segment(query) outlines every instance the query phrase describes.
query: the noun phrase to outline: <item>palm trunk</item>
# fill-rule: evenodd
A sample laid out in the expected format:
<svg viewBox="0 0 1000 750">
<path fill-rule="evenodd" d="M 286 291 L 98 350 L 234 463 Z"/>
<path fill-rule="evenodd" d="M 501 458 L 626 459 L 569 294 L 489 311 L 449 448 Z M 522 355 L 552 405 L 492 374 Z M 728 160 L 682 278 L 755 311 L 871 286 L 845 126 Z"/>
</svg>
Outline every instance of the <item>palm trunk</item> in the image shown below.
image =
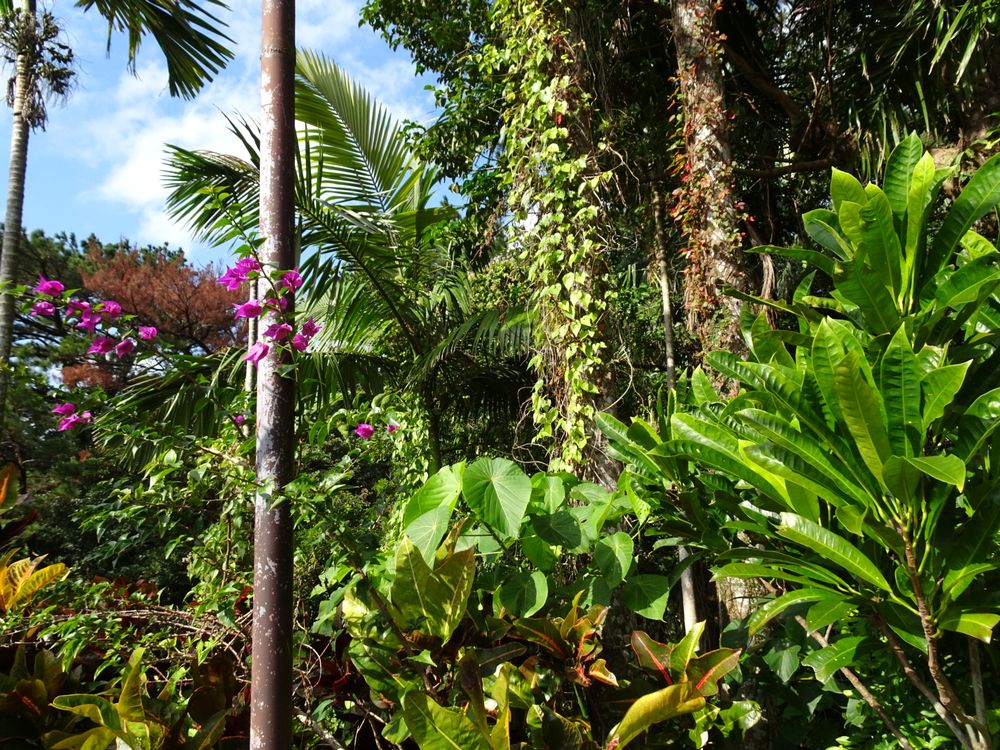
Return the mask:
<svg viewBox="0 0 1000 750">
<path fill-rule="evenodd" d="M 257 491 L 255 501 L 253 639 L 252 646 L 250 745 L 255 750 L 284 750 L 292 745 L 293 528 L 288 499 L 280 497 L 283 488 L 292 478 L 294 470 L 294 381 L 280 373 L 290 360 L 287 348 L 274 347 L 260 363 L 257 381 Z M 260 226 L 264 241 L 262 256 L 265 273 L 294 266 L 293 230 L 294 138 L 293 82 L 295 55 L 294 36 L 295 0 L 262 0 Z M 261 323 L 265 326 L 276 321 L 278 314 L 272 309 Z"/>
<path fill-rule="evenodd" d="M 30 74 L 28 57 L 19 52 L 17 56 L 13 107 L 7 202 L 0 265 L 0 430 L 5 423 L 7 399 L 11 380 L 10 361 L 13 337 L 14 299 L 11 289 L 16 280 L 22 231 L 22 221 L 25 179 L 30 128 L 24 111 L 27 100 Z M 20 12 L 33 16 L 35 12 L 35 0 L 21 0 Z"/>
</svg>

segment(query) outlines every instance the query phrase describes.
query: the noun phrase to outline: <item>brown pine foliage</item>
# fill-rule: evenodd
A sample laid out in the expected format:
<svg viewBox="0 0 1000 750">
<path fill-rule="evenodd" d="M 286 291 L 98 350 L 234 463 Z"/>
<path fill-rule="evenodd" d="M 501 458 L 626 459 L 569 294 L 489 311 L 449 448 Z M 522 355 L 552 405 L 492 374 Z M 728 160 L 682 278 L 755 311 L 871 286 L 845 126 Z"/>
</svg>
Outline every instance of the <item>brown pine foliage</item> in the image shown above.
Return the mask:
<svg viewBox="0 0 1000 750">
<path fill-rule="evenodd" d="M 163 248 L 103 247 L 95 241 L 88 244 L 87 265 L 93 270 L 83 273 L 84 286 L 99 297 L 118 301 L 126 313 L 136 315 L 138 325 L 155 326 L 160 334 L 160 347 L 191 354 L 211 353 L 237 344 L 244 335 L 233 320 L 233 304 L 244 300 L 241 292 L 230 292 L 215 281 L 222 271 L 211 265 L 196 269 L 188 264 L 183 253 L 176 253 Z"/>
</svg>

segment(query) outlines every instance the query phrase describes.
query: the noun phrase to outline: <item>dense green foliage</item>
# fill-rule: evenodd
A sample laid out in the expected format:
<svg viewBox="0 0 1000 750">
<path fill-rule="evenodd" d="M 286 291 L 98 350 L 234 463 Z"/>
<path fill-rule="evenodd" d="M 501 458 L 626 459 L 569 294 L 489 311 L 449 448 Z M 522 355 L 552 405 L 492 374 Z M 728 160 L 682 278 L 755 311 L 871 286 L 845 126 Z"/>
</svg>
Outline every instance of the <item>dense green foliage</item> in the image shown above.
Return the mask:
<svg viewBox="0 0 1000 750">
<path fill-rule="evenodd" d="M 692 102 L 681 100 L 671 7 L 654 3 L 370 1 L 362 17 L 437 77 L 438 121 L 404 126 L 325 55 L 302 51 L 296 72 L 298 269 L 259 268 L 259 129 L 248 116 L 228 119 L 242 154 L 168 149 L 169 209 L 210 243 L 233 246 L 239 262 L 229 269 L 194 269 L 176 252 L 37 235 L 25 239 L 15 292 L 23 304 L 14 323 L 13 404 L 3 424 L 0 529 L 0 745 L 14 749 L 247 748 L 253 596 L 254 346 L 285 346 L 297 390 L 294 434 L 297 476 L 279 495 L 295 522 L 295 746 L 491 750 L 622 747 L 991 749 L 1000 735 L 1000 659 L 991 639 L 1000 617 L 1000 476 L 994 438 L 1000 419 L 1000 257 L 995 244 L 1000 168 L 988 81 L 995 64 L 994 3 L 881 4 L 877 8 L 729 2 L 704 23 L 705 54 L 723 59 L 732 124 L 719 154 L 731 207 L 725 237 L 748 283 L 729 295 L 742 309 L 731 351 L 700 351 L 705 338 L 673 320 L 670 299 L 691 299 L 689 226 L 712 219 L 706 186 L 691 180 Z M 295 290 L 283 330 L 258 330 L 255 314 Z M 131 29 L 160 5 L 112 21 Z M 720 320 L 733 308 L 701 296 Z M 213 71 L 214 46 L 193 72 Z"/>
</svg>

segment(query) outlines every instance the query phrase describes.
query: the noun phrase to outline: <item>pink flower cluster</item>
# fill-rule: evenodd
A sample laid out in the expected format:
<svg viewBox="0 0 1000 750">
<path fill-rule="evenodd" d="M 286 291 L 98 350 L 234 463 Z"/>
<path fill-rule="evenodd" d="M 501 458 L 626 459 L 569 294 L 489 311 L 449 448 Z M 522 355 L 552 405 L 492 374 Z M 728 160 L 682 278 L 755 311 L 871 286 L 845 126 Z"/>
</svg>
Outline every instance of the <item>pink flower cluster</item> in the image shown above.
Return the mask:
<svg viewBox="0 0 1000 750">
<path fill-rule="evenodd" d="M 55 317 L 59 304 L 65 303 L 64 317 L 77 328 L 94 336 L 86 353 L 101 356 L 112 353 L 119 357 L 127 356 L 137 348 L 136 339 L 128 332 L 122 337 L 118 321 L 124 314 L 122 306 L 114 300 L 104 300 L 94 303 L 71 299 L 62 300 L 66 285 L 57 280 L 47 279 L 40 274 L 38 284 L 31 290 L 38 296 L 30 310 L 31 315 L 45 317 Z M 57 430 L 63 431 L 91 421 L 91 413 L 86 411 L 78 413 L 75 406 L 69 402 L 54 407 L 53 413 L 61 417 Z M 142 340 L 149 341 L 157 338 L 158 332 L 154 326 L 138 326 L 134 333 Z M 114 337 L 96 333 L 100 324 L 114 326 L 119 335 Z"/>
<path fill-rule="evenodd" d="M 78 412 L 74 404 L 67 402 L 56 406 L 52 409 L 52 413 L 61 417 L 57 429 L 59 431 L 65 431 L 73 428 L 79 425 L 91 423 L 92 415 L 90 411 Z"/>
<path fill-rule="evenodd" d="M 261 338 L 252 345 L 244 359 L 255 366 L 266 357 L 272 346 L 287 346 L 297 351 L 304 351 L 313 337 L 319 332 L 320 326 L 311 318 L 304 322 L 297 332 L 292 324 L 280 318 L 289 308 L 290 297 L 288 293 L 293 292 L 302 286 L 303 280 L 298 268 L 275 273 L 271 294 L 260 300 L 252 299 L 246 302 L 233 305 L 235 318 L 254 319 L 260 317 L 270 308 L 280 317 L 278 321 L 271 324 L 262 332 Z M 243 258 L 218 278 L 218 282 L 232 292 L 238 290 L 242 284 L 258 277 L 263 269 L 260 263 L 254 258 Z"/>
<path fill-rule="evenodd" d="M 355 435 L 365 440 L 372 438 L 375 434 L 376 428 L 372 425 L 368 423 L 359 423 L 352 432 Z M 385 425 L 385 430 L 390 434 L 394 433 L 396 430 L 400 429 L 400 425 L 393 423 L 389 423 Z"/>
</svg>

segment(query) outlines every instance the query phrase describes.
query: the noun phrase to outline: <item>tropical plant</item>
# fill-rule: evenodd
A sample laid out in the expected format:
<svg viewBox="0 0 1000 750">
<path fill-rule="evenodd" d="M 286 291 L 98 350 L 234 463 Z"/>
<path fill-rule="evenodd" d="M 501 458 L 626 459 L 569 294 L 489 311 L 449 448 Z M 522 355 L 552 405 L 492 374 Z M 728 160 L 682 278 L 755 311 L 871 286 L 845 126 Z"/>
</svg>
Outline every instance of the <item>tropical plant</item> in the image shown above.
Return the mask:
<svg viewBox="0 0 1000 750">
<path fill-rule="evenodd" d="M 388 384 L 400 392 L 412 394 L 425 421 L 432 472 L 441 466 L 442 421 L 451 413 L 511 413 L 519 402 L 517 390 L 525 384 L 524 327 L 490 309 L 476 309 L 470 302 L 470 267 L 439 237 L 440 222 L 455 215 L 448 207 L 430 207 L 435 170 L 416 161 L 404 145 L 399 126 L 385 109 L 328 58 L 304 51 L 299 54 L 296 95 L 296 117 L 303 125 L 297 160 L 296 210 L 300 227 L 305 298 L 299 308 L 324 323 L 312 358 L 301 362 L 300 378 L 306 403 L 323 390 L 351 394 L 360 386 L 371 395 Z M 175 217 L 189 221 L 202 238 L 218 243 L 241 237 L 251 248 L 260 159 L 258 135 L 244 120 L 229 122 L 247 150 L 246 158 L 171 147 L 168 163 L 169 207 Z"/>
<path fill-rule="evenodd" d="M 70 67 L 72 55 L 68 47 L 58 42 L 59 29 L 50 13 L 37 18 L 34 0 L 1 0 L 0 18 L 15 33 L 8 33 L 8 56 L 15 68 L 9 98 L 13 113 L 9 179 L 0 269 L 0 425 L 5 420 L 14 311 L 13 284 L 17 275 L 19 248 L 22 238 L 22 215 L 28 144 L 30 130 L 44 125 L 47 116 L 45 110 L 46 87 L 55 95 L 66 95 L 72 75 Z M 225 25 L 209 11 L 210 7 L 227 8 L 221 0 L 166 2 L 162 0 L 78 0 L 76 5 L 86 10 L 95 9 L 109 22 L 109 46 L 112 31 L 125 31 L 128 36 L 128 63 L 133 68 L 139 45 L 144 36 L 151 34 L 166 57 L 170 94 L 189 98 L 194 96 L 233 56 L 223 43 L 229 40 L 219 30 Z"/>
<path fill-rule="evenodd" d="M 26 558 L 10 562 L 18 550 L 12 549 L 0 558 L 0 615 L 5 614 L 29 602 L 39 590 L 65 576 L 68 568 L 61 562 L 39 568 L 43 558 Z"/>
<path fill-rule="evenodd" d="M 405 537 L 389 560 L 371 561 L 349 584 L 341 606 L 351 640 L 348 651 L 354 666 L 364 678 L 376 705 L 390 708 L 382 734 L 396 744 L 411 736 L 421 748 L 571 747 L 575 748 L 624 747 L 661 722 L 701 710 L 719 691 L 719 681 L 736 667 L 741 652 L 726 648 L 695 654 L 704 627 L 701 623 L 675 645 L 662 644 L 640 630 L 633 633 L 630 641 L 639 669 L 629 668 L 622 654 L 606 651 L 601 636 L 618 589 L 625 604 L 646 617 L 654 628 L 666 602 L 646 600 L 641 587 L 629 587 L 628 578 L 635 564 L 633 539 L 626 532 L 604 530 L 607 524 L 621 523 L 628 506 L 595 484 L 579 483 L 568 475 L 526 474 L 504 459 L 482 458 L 469 465 L 445 466 L 411 497 L 404 510 Z M 732 722 L 753 723 L 751 706 L 736 704 L 722 708 Z M 588 501 L 590 505 L 572 505 L 571 498 Z"/>
<path fill-rule="evenodd" d="M 863 674 L 863 653 L 883 649 L 896 658 L 908 680 L 964 748 L 990 748 L 990 695 L 976 644 L 989 641 L 1000 616 L 996 595 L 1000 489 L 990 436 L 1000 424 L 997 400 L 999 252 L 971 226 L 1000 202 L 1000 156 L 989 160 L 972 178 L 932 234 L 930 220 L 946 170 L 936 170 L 914 135 L 895 148 L 888 161 L 882 190 L 834 170 L 830 207 L 804 214 L 805 229 L 824 249 L 760 248 L 808 263 L 814 269 L 788 305 L 741 296 L 794 315 L 800 330 L 771 330 L 763 315 L 746 320 L 747 361 L 716 351 L 707 361 L 743 388 L 735 398 L 723 400 L 697 372 L 691 408 L 671 414 L 664 442 L 645 446 L 619 433 L 614 440 L 643 473 L 660 472 L 659 461 L 683 459 L 701 467 L 701 480 L 719 496 L 732 498 L 725 527 L 738 530 L 745 543 L 716 555 L 716 576 L 765 578 L 780 583 L 749 619 L 749 633 L 756 636 L 774 617 L 792 615 L 814 636 L 824 629 L 839 635 L 804 661 L 824 683 L 845 666 Z M 868 700 L 904 747 L 914 740 L 883 711 L 876 700 Z M 833 282 L 829 297 L 808 294 L 819 273 Z"/>
</svg>

